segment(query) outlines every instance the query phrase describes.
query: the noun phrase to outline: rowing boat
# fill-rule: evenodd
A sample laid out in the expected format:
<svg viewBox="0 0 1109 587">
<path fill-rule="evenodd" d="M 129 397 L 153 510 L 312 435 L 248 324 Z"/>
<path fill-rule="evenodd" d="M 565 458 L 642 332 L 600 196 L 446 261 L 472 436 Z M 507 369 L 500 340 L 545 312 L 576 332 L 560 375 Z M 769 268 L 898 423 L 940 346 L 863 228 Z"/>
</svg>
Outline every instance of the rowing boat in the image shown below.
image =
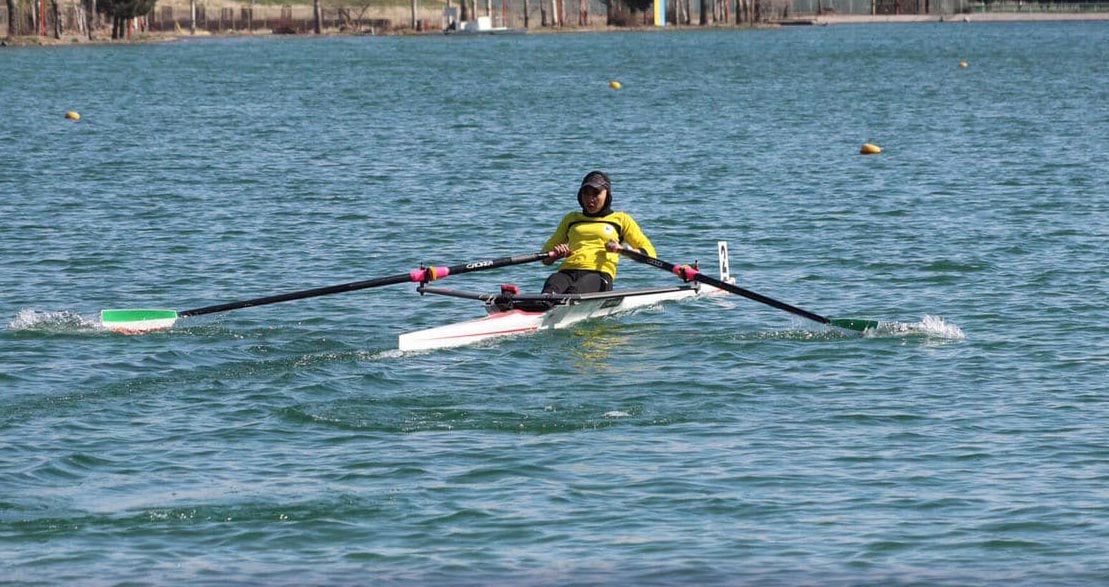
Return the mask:
<svg viewBox="0 0 1109 587">
<path fill-rule="evenodd" d="M 501 294 L 484 294 L 429 287 L 425 284 L 416 289 L 422 294 L 440 295 L 484 302 L 487 317 L 401 334 L 398 340 L 398 350 L 408 351 L 442 349 L 468 345 L 488 340 L 546 330 L 566 328 L 581 321 L 605 317 L 667 302 L 681 300 L 703 295 L 723 292 L 719 289 L 693 281 L 678 286 L 630 289 L 584 294 L 550 294 L 520 295 L 513 286 L 502 286 Z M 729 273 L 727 244 L 722 241 L 718 243 L 718 263 L 721 281 L 732 283 Z"/>
<path fill-rule="evenodd" d="M 448 266 L 423 266 L 400 274 L 218 304 L 182 311 L 167 309 L 109 309 L 101 311 L 101 322 L 106 330 L 127 334 L 137 334 L 171 328 L 178 319 L 404 283 L 418 283 L 418 291 L 425 294 L 438 294 L 483 301 L 489 314 L 486 318 L 400 335 L 399 346 L 401 350 L 448 348 L 504 336 L 568 326 L 586 319 L 598 318 L 663 302 L 722 292 L 738 295 L 841 331 L 861 333 L 878 328 L 880 323 L 874 320 L 850 319 L 831 319 L 738 286 L 729 274 L 727 243 L 718 241 L 719 279 L 703 274 L 696 265 L 677 265 L 649 256 L 625 246 L 619 253 L 633 260 L 674 274 L 683 280 L 684 285 L 660 288 L 649 288 L 585 294 L 546 294 L 523 296 L 513 287 L 503 289 L 500 294 L 477 294 L 429 287 L 429 283 L 449 276 L 541 261 L 553 261 L 558 258 L 554 251 L 517 255 Z"/>
</svg>

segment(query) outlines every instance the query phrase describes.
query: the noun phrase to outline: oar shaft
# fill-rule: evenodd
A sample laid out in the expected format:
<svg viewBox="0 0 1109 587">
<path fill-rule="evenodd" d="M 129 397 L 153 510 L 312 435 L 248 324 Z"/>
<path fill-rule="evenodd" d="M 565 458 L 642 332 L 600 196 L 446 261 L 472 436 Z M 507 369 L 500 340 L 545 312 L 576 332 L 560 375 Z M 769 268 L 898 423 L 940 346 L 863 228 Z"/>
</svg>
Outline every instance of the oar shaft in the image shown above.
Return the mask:
<svg viewBox="0 0 1109 587">
<path fill-rule="evenodd" d="M 311 289 L 203 307 L 179 312 L 179 317 L 195 316 L 308 298 L 409 282 L 422 283 L 453 275 L 538 261 L 548 257 L 550 253 L 534 253 L 529 254 L 498 258 L 446 267 L 422 267 L 402 274 Z"/>
<path fill-rule="evenodd" d="M 626 248 L 620 253 L 636 261 L 653 266 L 672 273 L 686 280 L 694 280 L 747 298 L 805 318 L 823 324 L 827 324 L 831 322 L 828 318 L 771 298 L 718 279 L 705 275 L 690 267 L 682 267 Z"/>
</svg>

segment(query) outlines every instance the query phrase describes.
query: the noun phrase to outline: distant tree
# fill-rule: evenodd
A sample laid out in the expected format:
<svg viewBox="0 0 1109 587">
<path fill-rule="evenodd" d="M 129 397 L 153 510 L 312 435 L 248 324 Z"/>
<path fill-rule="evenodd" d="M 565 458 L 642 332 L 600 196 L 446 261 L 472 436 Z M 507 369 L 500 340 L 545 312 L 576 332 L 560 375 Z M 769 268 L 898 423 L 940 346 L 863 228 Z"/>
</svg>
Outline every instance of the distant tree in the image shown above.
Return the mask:
<svg viewBox="0 0 1109 587">
<path fill-rule="evenodd" d="M 126 23 L 129 19 L 147 15 L 154 9 L 157 0 L 99 0 L 97 7 L 98 11 L 112 18 L 113 24 L 112 31 L 112 39 L 120 39 L 126 35 Z"/>
<path fill-rule="evenodd" d="M 351 27 L 357 30 L 361 31 L 367 14 L 377 0 L 328 0 L 328 7 L 332 8 L 336 10 L 342 23 L 342 26 Z"/>
<path fill-rule="evenodd" d="M 85 15 L 86 19 L 86 23 L 85 23 L 89 40 L 94 39 L 94 31 L 98 23 L 96 15 L 97 9 L 97 0 L 87 0 L 86 14 Z"/>
<path fill-rule="evenodd" d="M 20 0 L 6 0 L 8 19 L 8 36 L 13 37 L 18 36 L 22 33 L 20 25 L 22 17 L 19 10 L 20 6 Z"/>
<path fill-rule="evenodd" d="M 59 1 L 57 0 L 51 0 L 51 9 L 54 27 L 54 39 L 61 39 L 62 32 L 62 21 L 60 12 Z"/>
</svg>

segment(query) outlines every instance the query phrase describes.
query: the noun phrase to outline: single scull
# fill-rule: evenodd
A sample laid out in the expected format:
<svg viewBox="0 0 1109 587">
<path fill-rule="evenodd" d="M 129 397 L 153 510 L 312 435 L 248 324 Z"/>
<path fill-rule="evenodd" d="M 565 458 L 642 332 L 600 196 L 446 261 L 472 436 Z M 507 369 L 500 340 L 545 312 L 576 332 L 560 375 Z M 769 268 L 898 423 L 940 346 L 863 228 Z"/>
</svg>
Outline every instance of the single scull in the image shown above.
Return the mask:
<svg viewBox="0 0 1109 587">
<path fill-rule="evenodd" d="M 692 282 L 676 286 L 620 290 L 583 294 L 552 294 L 520 295 L 515 288 L 503 287 L 501 294 L 482 294 L 422 286 L 417 289 L 422 294 L 433 294 L 474 300 L 483 302 L 488 315 L 482 318 L 403 334 L 399 336 L 398 349 L 404 351 L 442 349 L 472 344 L 487 340 L 545 330 L 564 328 L 584 320 L 599 318 L 650 306 L 664 302 L 680 300 L 723 291 L 715 287 Z M 721 240 L 718 244 L 718 264 L 721 282 L 734 283 L 729 274 L 727 244 Z"/>
</svg>

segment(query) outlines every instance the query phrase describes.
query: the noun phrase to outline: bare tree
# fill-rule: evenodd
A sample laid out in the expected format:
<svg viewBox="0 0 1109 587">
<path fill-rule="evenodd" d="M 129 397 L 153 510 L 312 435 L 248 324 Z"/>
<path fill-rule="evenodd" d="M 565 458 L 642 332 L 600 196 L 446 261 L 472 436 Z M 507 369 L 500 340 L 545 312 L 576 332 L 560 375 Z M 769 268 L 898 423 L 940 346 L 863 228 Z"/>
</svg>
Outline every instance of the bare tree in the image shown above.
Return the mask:
<svg viewBox="0 0 1109 587">
<path fill-rule="evenodd" d="M 86 14 L 86 22 L 88 39 L 93 41 L 95 28 L 97 24 L 97 0 L 88 0 L 88 6 Z"/>
<path fill-rule="evenodd" d="M 347 14 L 354 13 L 353 19 L 357 30 L 361 31 L 364 26 L 363 22 L 367 13 L 373 5 L 376 0 L 339 0 L 347 10 Z"/>
<path fill-rule="evenodd" d="M 51 0 L 51 7 L 54 24 L 54 39 L 61 39 L 62 31 L 62 24 L 58 0 Z"/>
<path fill-rule="evenodd" d="M 20 0 L 6 0 L 6 2 L 8 13 L 8 36 L 12 37 L 18 36 L 22 33 L 20 24 L 22 19 L 19 8 L 20 8 Z"/>
</svg>

